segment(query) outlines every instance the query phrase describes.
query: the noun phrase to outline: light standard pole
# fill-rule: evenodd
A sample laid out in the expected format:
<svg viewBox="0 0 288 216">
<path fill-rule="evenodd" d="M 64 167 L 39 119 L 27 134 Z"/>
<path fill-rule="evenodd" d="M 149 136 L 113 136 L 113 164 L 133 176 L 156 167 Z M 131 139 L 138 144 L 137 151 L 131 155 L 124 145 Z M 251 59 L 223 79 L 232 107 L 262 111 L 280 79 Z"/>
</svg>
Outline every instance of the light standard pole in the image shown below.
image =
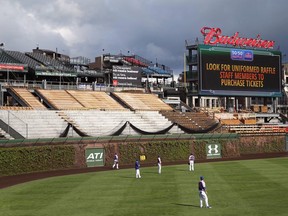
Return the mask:
<svg viewBox="0 0 288 216">
<path fill-rule="evenodd" d="M 62 87 L 61 86 L 61 72 L 60 70 L 59 79 L 60 77 L 59 84 L 59 89 L 60 91 Z"/>
</svg>

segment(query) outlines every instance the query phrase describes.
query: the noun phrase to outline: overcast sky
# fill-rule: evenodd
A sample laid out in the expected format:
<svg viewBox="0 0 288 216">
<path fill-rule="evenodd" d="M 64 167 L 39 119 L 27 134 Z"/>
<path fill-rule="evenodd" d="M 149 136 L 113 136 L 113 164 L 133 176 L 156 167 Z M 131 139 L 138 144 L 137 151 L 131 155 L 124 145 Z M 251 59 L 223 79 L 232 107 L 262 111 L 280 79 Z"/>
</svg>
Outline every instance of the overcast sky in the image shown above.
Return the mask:
<svg viewBox="0 0 288 216">
<path fill-rule="evenodd" d="M 183 70 L 183 57 L 185 50 L 185 40 L 192 44 L 198 36 L 200 43 L 203 39 L 200 31 L 203 26 L 221 28 L 223 35 L 231 36 L 236 32 L 240 32 L 240 37 L 248 37 L 255 38 L 259 33 L 262 39 L 269 40 L 274 40 L 276 44 L 275 49 L 279 46 L 283 54 L 288 54 L 288 0 L 282 0 L 150 0 L 0 0 L 0 26 L 1 30 L 0 37 L 0 43 L 4 42 L 6 50 L 15 50 L 25 52 L 30 51 L 38 46 L 42 49 L 57 50 L 72 57 L 83 56 L 92 60 L 103 53 L 103 48 L 105 53 L 117 54 L 121 53 L 126 54 L 136 54 L 153 62 L 157 61 L 172 68 L 176 74 Z"/>
</svg>

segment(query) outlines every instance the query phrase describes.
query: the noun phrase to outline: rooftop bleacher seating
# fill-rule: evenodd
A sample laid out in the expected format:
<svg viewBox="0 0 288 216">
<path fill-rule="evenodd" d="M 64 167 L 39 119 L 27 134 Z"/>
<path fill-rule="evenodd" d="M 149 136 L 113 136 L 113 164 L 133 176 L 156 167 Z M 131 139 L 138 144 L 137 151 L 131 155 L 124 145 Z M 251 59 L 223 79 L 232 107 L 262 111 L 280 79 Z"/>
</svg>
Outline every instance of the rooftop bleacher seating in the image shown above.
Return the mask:
<svg viewBox="0 0 288 216">
<path fill-rule="evenodd" d="M 156 73 L 148 68 L 144 67 L 140 69 L 142 70 L 142 72 L 147 75 L 150 75 Z"/>
<path fill-rule="evenodd" d="M 124 57 L 123 59 L 128 62 L 132 64 L 133 65 L 139 66 L 142 67 L 147 67 L 147 65 L 139 60 L 132 57 Z"/>
<path fill-rule="evenodd" d="M 105 92 L 87 91 L 83 91 L 67 90 L 68 93 L 72 96 L 84 107 L 90 109 L 94 109 L 113 110 L 125 110 L 125 108 L 118 103 L 106 93 Z"/>
<path fill-rule="evenodd" d="M 28 56 L 23 53 L 22 53 L 18 51 L 6 51 L 9 55 L 21 62 L 25 64 L 28 64 L 30 68 L 31 67 L 35 69 L 37 67 L 35 66 L 40 66 L 41 64 Z"/>
<path fill-rule="evenodd" d="M 11 90 L 19 100 L 23 101 L 27 106 L 32 108 L 35 109 L 47 109 L 30 91 L 26 88 L 18 88 L 10 87 L 9 90 Z"/>
<path fill-rule="evenodd" d="M 51 106 L 51 108 L 60 110 L 71 109 L 85 109 L 85 107 L 78 102 L 74 97 L 70 95 L 67 91 L 63 90 L 50 90 L 36 89 L 35 91 L 47 104 Z"/>
<path fill-rule="evenodd" d="M 0 110 L 0 116 L 1 120 L 7 124 L 12 130 L 12 128 L 20 134 L 25 138 L 31 139 L 38 138 L 50 138 L 59 137 L 62 132 L 64 131 L 67 126 L 67 122 L 64 121 L 55 111 L 51 110 Z"/>
<path fill-rule="evenodd" d="M 138 60 L 145 64 L 147 66 L 145 67 L 150 66 L 152 65 L 152 62 L 149 60 L 138 55 L 134 55 L 133 57 L 137 60 Z"/>
<path fill-rule="evenodd" d="M 157 111 L 164 110 L 168 110 L 172 111 L 173 109 L 154 94 L 135 93 L 117 92 L 113 92 L 115 93 L 110 93 L 115 96 L 119 99 L 131 109 L 134 110 L 152 110 Z"/>
<path fill-rule="evenodd" d="M 286 133 L 288 132 L 288 128 L 287 125 L 284 124 L 280 125 L 259 125 L 255 124 L 251 125 L 245 125 L 241 124 L 243 125 L 228 125 L 226 126 L 228 130 L 230 133 L 249 134 L 269 133 Z"/>
<path fill-rule="evenodd" d="M 211 127 L 216 124 L 217 124 L 216 121 L 207 116 L 205 113 L 185 112 L 180 112 L 162 111 L 161 114 L 171 121 L 176 123 L 186 128 L 191 130 L 198 131 L 204 130 Z"/>
<path fill-rule="evenodd" d="M 153 71 L 158 74 L 163 75 L 171 75 L 170 72 L 169 72 L 158 67 L 152 67 L 150 66 L 147 68 Z"/>
<path fill-rule="evenodd" d="M 35 59 L 35 60 L 40 62 L 44 65 L 48 67 L 51 67 L 51 69 L 58 70 L 64 72 L 76 71 L 72 67 L 68 67 L 65 65 L 60 61 L 49 57 L 40 53 L 36 53 L 28 52 L 27 53 L 24 53 L 31 58 Z"/>
<path fill-rule="evenodd" d="M 226 125 L 238 125 L 242 124 L 240 120 L 238 119 L 221 119 L 221 124 Z"/>
<path fill-rule="evenodd" d="M 112 134 L 118 130 L 127 122 L 131 123 L 136 127 L 144 131 L 149 132 L 156 132 L 164 129 L 172 125 L 172 122 L 166 119 L 160 114 L 156 111 L 142 111 L 132 112 L 128 110 L 119 111 L 113 110 L 106 111 L 94 110 L 86 110 L 81 112 L 74 110 L 65 110 L 64 112 L 70 120 L 74 122 L 77 125 L 78 129 L 90 136 L 104 136 Z M 125 130 L 120 135 L 134 135 L 139 134 L 132 129 L 128 124 Z M 184 133 L 176 125 L 170 129 L 169 133 Z"/>
<path fill-rule="evenodd" d="M 6 53 L 7 52 L 1 49 L 0 52 L 0 63 L 4 63 L 17 64 L 22 63 L 11 56 Z"/>
</svg>

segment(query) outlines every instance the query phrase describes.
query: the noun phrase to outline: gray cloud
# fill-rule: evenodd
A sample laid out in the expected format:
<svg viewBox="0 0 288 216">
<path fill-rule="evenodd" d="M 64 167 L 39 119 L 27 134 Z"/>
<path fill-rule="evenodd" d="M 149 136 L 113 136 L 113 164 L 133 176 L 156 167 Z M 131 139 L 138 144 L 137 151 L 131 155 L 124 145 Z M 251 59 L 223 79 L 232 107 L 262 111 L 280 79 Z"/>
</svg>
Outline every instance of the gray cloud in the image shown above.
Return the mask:
<svg viewBox="0 0 288 216">
<path fill-rule="evenodd" d="M 288 16 L 286 12 L 288 4 L 287 0 L 243 0 L 239 1 L 219 0 L 147 0 L 143 1 L 137 0 L 54 0 L 0 0 L 1 5 L 0 9 L 1 17 L 0 23 L 1 31 L 0 42 L 5 42 L 5 49 L 24 51 L 31 51 L 38 43 L 41 48 L 53 50 L 57 48 L 59 52 L 63 52 L 73 57 L 81 55 L 92 59 L 104 51 L 115 54 L 128 52 L 137 54 L 154 62 L 158 61 L 174 69 L 176 73 L 181 71 L 183 67 L 183 55 L 185 51 L 185 39 L 192 43 L 197 36 L 201 42 L 202 37 L 200 31 L 203 26 L 220 27 L 224 35 L 231 35 L 238 31 L 242 37 L 256 37 L 259 33 L 263 39 L 274 40 L 284 54 L 288 52 L 287 38 L 288 30 L 285 26 Z"/>
</svg>

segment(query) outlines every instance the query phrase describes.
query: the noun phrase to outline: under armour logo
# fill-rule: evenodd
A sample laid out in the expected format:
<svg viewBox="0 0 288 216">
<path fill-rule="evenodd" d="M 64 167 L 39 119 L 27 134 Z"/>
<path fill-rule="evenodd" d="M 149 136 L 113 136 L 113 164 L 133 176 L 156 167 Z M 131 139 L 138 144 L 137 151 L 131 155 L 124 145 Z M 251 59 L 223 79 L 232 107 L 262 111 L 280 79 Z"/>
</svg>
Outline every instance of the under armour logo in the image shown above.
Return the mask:
<svg viewBox="0 0 288 216">
<path fill-rule="evenodd" d="M 208 145 L 208 153 L 211 154 L 212 154 L 212 152 L 213 150 L 215 155 L 216 154 L 218 153 L 218 148 L 219 146 L 215 144 L 213 145 Z"/>
</svg>

